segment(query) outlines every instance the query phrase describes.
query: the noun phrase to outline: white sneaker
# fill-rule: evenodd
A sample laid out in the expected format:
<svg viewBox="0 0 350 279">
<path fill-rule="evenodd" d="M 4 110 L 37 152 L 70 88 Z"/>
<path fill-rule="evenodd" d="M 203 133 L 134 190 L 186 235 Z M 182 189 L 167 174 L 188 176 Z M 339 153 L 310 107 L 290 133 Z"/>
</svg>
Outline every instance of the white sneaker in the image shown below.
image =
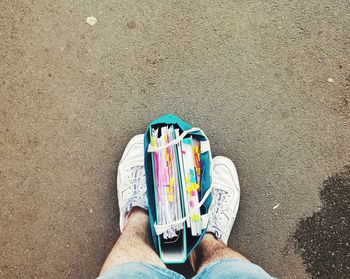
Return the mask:
<svg viewBox="0 0 350 279">
<path fill-rule="evenodd" d="M 134 136 L 126 147 L 118 167 L 117 184 L 118 202 L 120 213 L 120 229 L 122 232 L 129 213 L 133 207 L 138 206 L 148 211 L 148 203 L 146 191 L 146 184 L 144 166 L 144 134 Z"/>
<path fill-rule="evenodd" d="M 221 156 L 217 156 L 212 160 L 213 166 L 212 183 L 214 188 L 212 193 L 213 197 L 212 203 L 209 209 L 209 218 L 207 232 L 213 233 L 217 239 L 226 245 L 236 217 L 239 205 L 240 195 L 240 190 L 238 176 L 234 163 L 228 158 Z"/>
</svg>

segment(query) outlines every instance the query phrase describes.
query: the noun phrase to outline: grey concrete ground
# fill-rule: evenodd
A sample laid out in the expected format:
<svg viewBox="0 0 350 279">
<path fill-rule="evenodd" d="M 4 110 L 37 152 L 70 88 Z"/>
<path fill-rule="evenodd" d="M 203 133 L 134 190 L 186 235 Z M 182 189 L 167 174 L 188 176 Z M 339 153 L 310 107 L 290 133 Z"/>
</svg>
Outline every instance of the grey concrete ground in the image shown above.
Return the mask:
<svg viewBox="0 0 350 279">
<path fill-rule="evenodd" d="M 213 153 L 228 156 L 234 160 L 239 171 L 242 191 L 241 208 L 229 243 L 278 278 L 309 278 L 299 254 L 295 252 L 292 238 L 299 219 L 310 215 L 320 207 L 319 191 L 323 180 L 349 163 L 350 31 L 350 4 L 347 0 L 276 1 L 80 1 L 0 0 L 0 204 L 0 278 L 94 278 L 119 232 L 116 187 L 116 169 L 127 142 L 135 134 L 142 133 L 149 122 L 163 113 L 174 113 L 206 131 L 211 140 Z M 98 19 L 93 27 L 85 22 L 90 15 Z"/>
</svg>

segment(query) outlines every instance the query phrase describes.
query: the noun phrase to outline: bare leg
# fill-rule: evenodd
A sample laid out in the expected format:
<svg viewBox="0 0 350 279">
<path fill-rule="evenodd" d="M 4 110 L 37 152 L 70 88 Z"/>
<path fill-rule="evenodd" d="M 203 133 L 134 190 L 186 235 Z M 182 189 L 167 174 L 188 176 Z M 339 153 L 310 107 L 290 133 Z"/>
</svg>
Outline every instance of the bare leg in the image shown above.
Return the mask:
<svg viewBox="0 0 350 279">
<path fill-rule="evenodd" d="M 190 262 L 193 268 L 196 272 L 200 271 L 209 264 L 215 261 L 225 259 L 242 259 L 247 260 L 246 258 L 237 252 L 225 245 L 221 242 L 216 239 L 213 234 L 207 233 L 203 238 L 199 245 L 190 256 Z"/>
<path fill-rule="evenodd" d="M 135 206 L 130 213 L 124 229 L 117 242 L 108 256 L 101 270 L 100 275 L 112 267 L 123 263 L 132 262 L 142 262 L 151 264 L 165 268 L 164 264 L 154 250 L 151 241 L 148 215 L 145 210 Z"/>
</svg>

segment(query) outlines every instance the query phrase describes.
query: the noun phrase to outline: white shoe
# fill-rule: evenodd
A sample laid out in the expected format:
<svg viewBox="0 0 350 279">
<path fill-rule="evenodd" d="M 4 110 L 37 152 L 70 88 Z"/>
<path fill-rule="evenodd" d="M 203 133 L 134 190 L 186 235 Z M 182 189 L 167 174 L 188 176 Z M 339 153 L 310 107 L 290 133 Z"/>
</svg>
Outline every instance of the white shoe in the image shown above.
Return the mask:
<svg viewBox="0 0 350 279">
<path fill-rule="evenodd" d="M 236 217 L 239 205 L 240 195 L 240 190 L 238 176 L 234 163 L 228 158 L 222 156 L 218 156 L 213 159 L 213 172 L 212 176 L 213 192 L 212 191 L 213 198 L 212 203 L 209 209 L 209 219 L 207 231 L 213 233 L 217 239 L 226 245 Z"/>
<path fill-rule="evenodd" d="M 146 184 L 144 166 L 144 134 L 134 136 L 126 147 L 118 167 L 117 184 L 118 202 L 120 213 L 120 229 L 122 232 L 129 213 L 133 207 L 138 206 L 148 211 L 148 201 L 146 191 L 147 191 Z"/>
</svg>

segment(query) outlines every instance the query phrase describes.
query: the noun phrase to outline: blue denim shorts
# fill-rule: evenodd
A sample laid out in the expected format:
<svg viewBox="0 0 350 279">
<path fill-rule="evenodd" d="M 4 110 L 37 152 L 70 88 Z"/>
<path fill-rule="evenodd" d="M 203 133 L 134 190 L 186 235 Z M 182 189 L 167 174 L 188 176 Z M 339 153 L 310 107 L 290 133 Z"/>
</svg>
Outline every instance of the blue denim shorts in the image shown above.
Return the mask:
<svg viewBox="0 0 350 279">
<path fill-rule="evenodd" d="M 214 262 L 206 267 L 199 273 L 192 278 L 196 279 L 219 278 L 222 279 L 271 279 L 272 277 L 260 267 L 246 260 L 236 259 L 227 259 Z M 184 279 L 184 276 L 174 271 L 145 263 L 137 262 L 130 262 L 132 263 L 121 264 L 110 269 L 96 279 L 126 279 L 124 278 L 141 279 L 149 278 L 156 279 Z"/>
</svg>

